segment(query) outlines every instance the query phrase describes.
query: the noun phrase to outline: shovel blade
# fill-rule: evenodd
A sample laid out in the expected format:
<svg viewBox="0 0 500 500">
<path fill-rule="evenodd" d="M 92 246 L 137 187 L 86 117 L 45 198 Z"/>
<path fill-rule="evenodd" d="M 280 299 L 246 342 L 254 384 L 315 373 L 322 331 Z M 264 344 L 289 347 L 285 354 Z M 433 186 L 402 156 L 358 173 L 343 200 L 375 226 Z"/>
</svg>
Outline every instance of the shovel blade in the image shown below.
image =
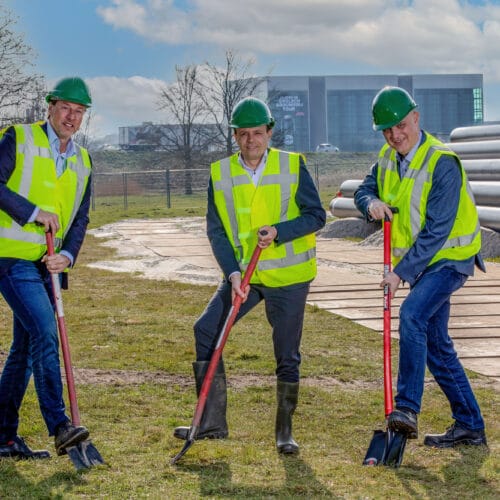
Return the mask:
<svg viewBox="0 0 500 500">
<path fill-rule="evenodd" d="M 67 447 L 65 450 L 73 464 L 78 471 L 81 470 L 88 469 L 96 465 L 104 464 L 105 463 L 99 452 L 90 440 L 85 440 L 76 445 Z"/>
<path fill-rule="evenodd" d="M 185 443 L 183 447 L 179 453 L 172 458 L 170 463 L 173 465 L 177 463 L 178 460 L 183 457 L 190 447 L 194 444 L 195 440 L 191 438 L 188 438 L 185 442 Z"/>
<path fill-rule="evenodd" d="M 389 429 L 386 434 L 387 434 L 387 441 L 384 453 L 383 464 L 390 467 L 397 468 L 401 465 L 407 440 L 407 435 L 400 432 L 393 431 Z"/>
<path fill-rule="evenodd" d="M 385 465 L 390 467 L 397 468 L 401 465 L 407 440 L 407 435 L 400 432 L 396 432 L 389 429 L 387 431 L 375 430 L 367 452 L 362 465 L 372 466 L 381 465 Z"/>
<path fill-rule="evenodd" d="M 370 466 L 375 466 L 381 464 L 383 461 L 385 452 L 387 437 L 387 433 L 382 430 L 375 430 L 371 441 L 364 459 L 363 461 L 363 465 Z"/>
</svg>

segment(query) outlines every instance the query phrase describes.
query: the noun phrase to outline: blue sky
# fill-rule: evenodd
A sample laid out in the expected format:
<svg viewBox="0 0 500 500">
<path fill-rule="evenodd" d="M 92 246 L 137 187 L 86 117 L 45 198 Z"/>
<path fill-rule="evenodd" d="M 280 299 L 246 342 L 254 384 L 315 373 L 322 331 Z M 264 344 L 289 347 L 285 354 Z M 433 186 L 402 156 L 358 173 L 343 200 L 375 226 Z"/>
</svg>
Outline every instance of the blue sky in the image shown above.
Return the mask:
<svg viewBox="0 0 500 500">
<path fill-rule="evenodd" d="M 175 65 L 198 64 L 207 60 L 213 64 L 222 63 L 225 50 L 234 49 L 245 59 L 253 57 L 257 63 L 252 67 L 256 74 L 299 75 L 424 73 L 480 73 L 484 74 L 485 120 L 500 121 L 500 1 L 431 0 L 249 0 L 242 2 L 228 0 L 0 0 L 17 19 L 16 29 L 36 52 L 35 70 L 45 76 L 49 84 L 64 76 L 79 75 L 88 80 L 94 100 L 92 126 L 95 135 L 116 133 L 119 126 L 138 124 L 144 121 L 163 122 L 165 118 L 158 109 L 158 93 L 161 86 L 173 80 Z"/>
</svg>

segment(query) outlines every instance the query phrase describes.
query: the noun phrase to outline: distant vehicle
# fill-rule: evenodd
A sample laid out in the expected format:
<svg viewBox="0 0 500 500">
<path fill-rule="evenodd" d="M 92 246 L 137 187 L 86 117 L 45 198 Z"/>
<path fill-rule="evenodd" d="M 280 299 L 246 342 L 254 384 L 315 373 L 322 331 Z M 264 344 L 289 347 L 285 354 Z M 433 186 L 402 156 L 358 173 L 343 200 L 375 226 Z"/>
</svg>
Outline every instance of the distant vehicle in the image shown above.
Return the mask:
<svg viewBox="0 0 500 500">
<path fill-rule="evenodd" d="M 101 145 L 100 149 L 104 151 L 116 151 L 120 150 L 119 146 L 116 144 L 110 144 L 106 143 Z"/>
<path fill-rule="evenodd" d="M 316 148 L 316 152 L 339 152 L 339 148 L 329 143 L 321 143 L 323 144 L 319 144 Z"/>
</svg>

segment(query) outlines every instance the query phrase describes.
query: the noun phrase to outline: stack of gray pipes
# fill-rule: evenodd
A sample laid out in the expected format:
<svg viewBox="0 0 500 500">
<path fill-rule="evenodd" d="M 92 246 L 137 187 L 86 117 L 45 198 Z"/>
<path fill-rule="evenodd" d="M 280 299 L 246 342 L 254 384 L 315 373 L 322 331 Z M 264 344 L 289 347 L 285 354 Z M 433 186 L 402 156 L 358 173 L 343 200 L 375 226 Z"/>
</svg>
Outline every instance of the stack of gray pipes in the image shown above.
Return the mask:
<svg viewBox="0 0 500 500">
<path fill-rule="evenodd" d="M 476 201 L 481 226 L 495 231 L 500 232 L 500 125 L 479 125 L 481 126 L 462 127 L 454 129 L 450 135 L 450 142 L 446 145 L 459 156 L 466 172 Z M 341 184 L 338 195 L 330 202 L 330 211 L 336 218 L 357 217 L 363 217 L 355 206 L 353 197 L 356 189 L 362 181 L 354 179 L 345 181 Z"/>
</svg>

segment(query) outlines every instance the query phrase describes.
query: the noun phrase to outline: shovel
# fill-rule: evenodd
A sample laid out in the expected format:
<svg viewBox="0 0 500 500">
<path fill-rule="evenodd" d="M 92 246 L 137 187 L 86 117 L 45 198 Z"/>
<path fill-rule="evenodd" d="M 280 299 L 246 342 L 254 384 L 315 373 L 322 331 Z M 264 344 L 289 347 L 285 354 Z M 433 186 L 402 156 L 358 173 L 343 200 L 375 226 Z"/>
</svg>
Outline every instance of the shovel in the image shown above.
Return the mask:
<svg viewBox="0 0 500 500">
<path fill-rule="evenodd" d="M 389 286 L 385 284 L 384 289 L 383 324 L 383 353 L 384 397 L 386 424 L 386 430 L 375 430 L 364 460 L 362 465 L 385 465 L 397 468 L 401 464 L 407 439 L 406 434 L 389 429 L 387 425 L 387 419 L 393 410 L 392 380 L 391 359 L 391 299 Z M 383 225 L 384 243 L 384 277 L 391 271 L 391 222 L 386 214 Z M 391 212 L 397 213 L 397 208 L 392 207 Z"/>
<path fill-rule="evenodd" d="M 58 275 L 50 273 L 54 299 L 56 307 L 57 320 L 63 358 L 71 412 L 72 424 L 76 426 L 80 426 L 80 416 L 77 401 L 71 360 L 69 346 L 68 337 L 65 323 L 61 289 Z M 90 440 L 85 440 L 75 445 L 66 447 L 64 450 L 68 455 L 77 470 L 88 469 L 95 465 L 103 464 L 104 461 L 100 454 Z M 52 232 L 46 232 L 46 240 L 48 255 L 50 256 L 54 255 L 54 244 Z"/>
<path fill-rule="evenodd" d="M 233 325 L 242 303 L 242 298 L 236 294 L 223 327 L 219 335 L 216 346 L 211 358 L 201 387 L 200 392 L 191 426 L 185 443 L 180 452 L 171 459 L 171 465 L 175 464 L 188 450 L 194 443 L 200 425 L 207 399 L 212 383 L 222 352 L 230 331 Z M 241 289 L 245 289 L 249 283 L 252 275 L 254 271 L 262 249 L 258 246 L 256 246 L 243 278 L 241 285 Z M 265 234 L 262 230 L 261 234 Z"/>
</svg>

